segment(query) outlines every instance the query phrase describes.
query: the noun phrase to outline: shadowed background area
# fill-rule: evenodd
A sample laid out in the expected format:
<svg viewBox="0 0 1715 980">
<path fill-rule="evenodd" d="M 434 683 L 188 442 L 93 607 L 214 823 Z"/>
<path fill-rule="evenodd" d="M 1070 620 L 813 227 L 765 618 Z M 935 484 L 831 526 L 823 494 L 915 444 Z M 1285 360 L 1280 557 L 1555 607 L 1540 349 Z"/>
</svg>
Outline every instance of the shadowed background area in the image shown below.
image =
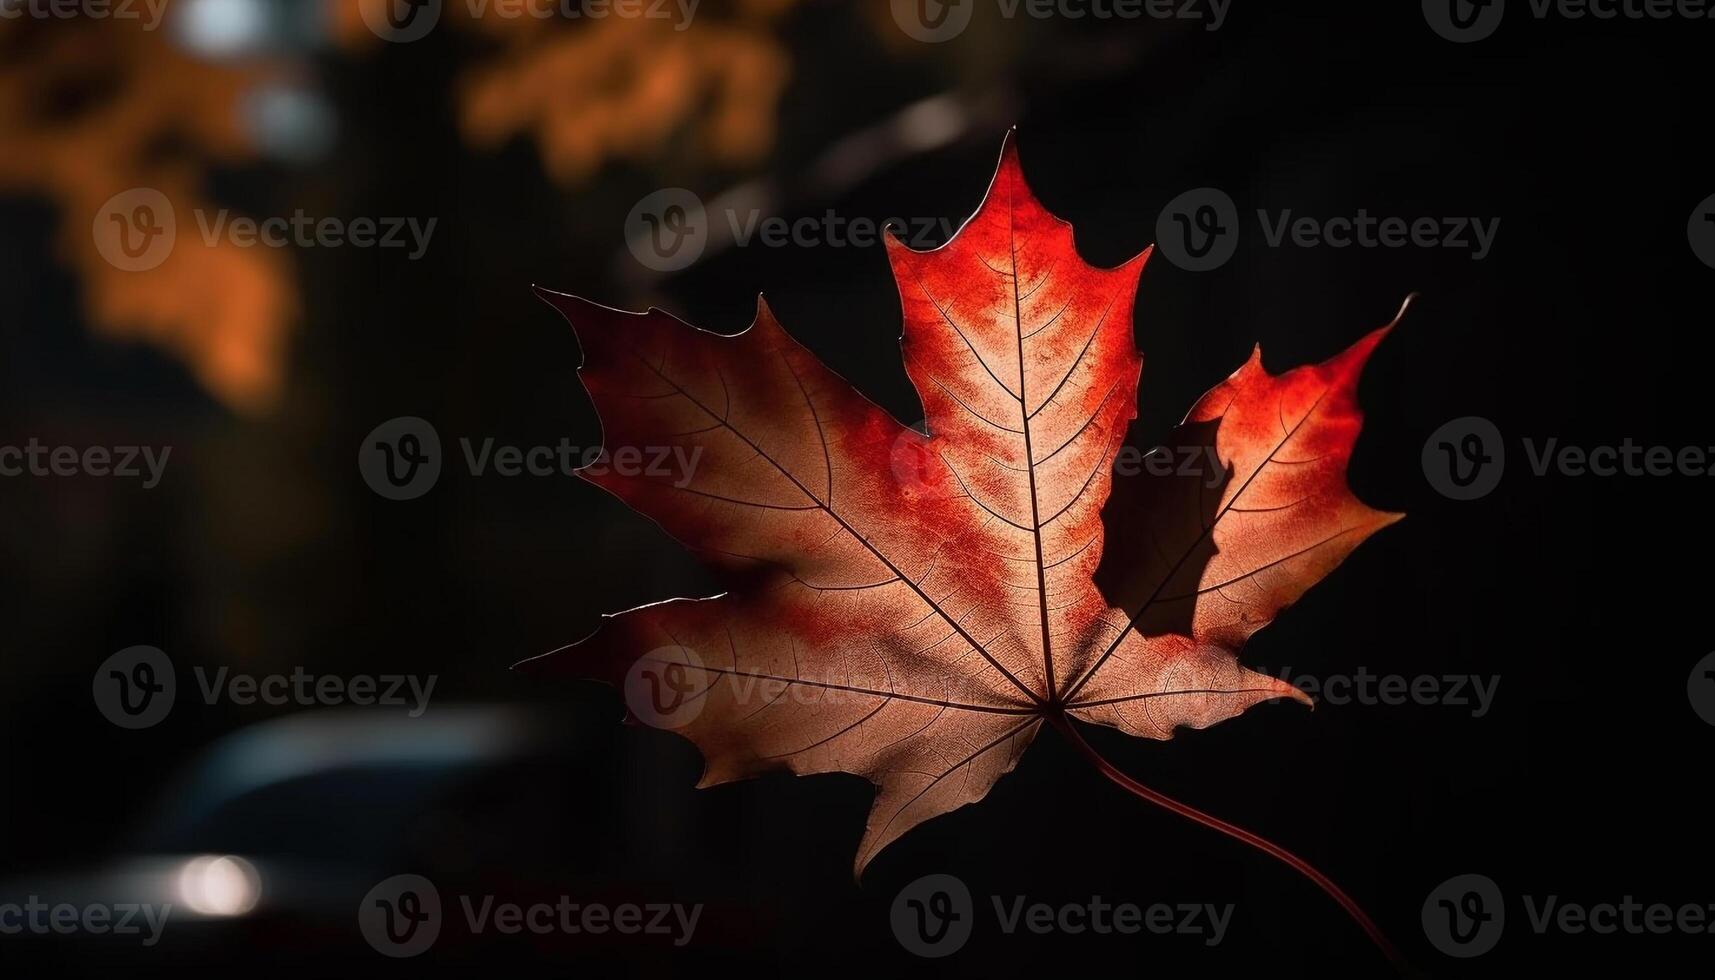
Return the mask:
<svg viewBox="0 0 1715 980">
<path fill-rule="evenodd" d="M 1009 125 L 1037 196 L 1074 225 L 1083 258 L 1109 267 L 1152 243 L 1163 206 L 1188 189 L 1218 187 L 1235 201 L 1240 232 L 1231 261 L 1197 273 L 1156 255 L 1143 274 L 1135 317 L 1144 364 L 1136 439 L 1152 446 L 1259 342 L 1271 371 L 1324 360 L 1421 297 L 1367 367 L 1351 484 L 1365 504 L 1405 514 L 1249 643 L 1243 663 L 1288 679 L 1390 675 L 1494 681 L 1494 703 L 1278 703 L 1162 744 L 1095 730 L 1092 743 L 1142 782 L 1284 844 L 1338 880 L 1433 975 L 1511 975 L 1518 965 L 1704 956 L 1709 936 L 1534 934 L 1521 897 L 1712 904 L 1701 762 L 1715 733 L 1687 704 L 1687 672 L 1712 647 L 1700 620 L 1709 482 L 1700 476 L 1534 476 L 1525 444 L 1711 446 L 1701 305 L 1713 272 L 1687 246 L 1687 220 L 1712 191 L 1699 120 L 1710 22 L 1536 18 L 1519 3 L 1492 38 L 1450 44 L 1414 5 L 1233 3 L 1223 16 L 1039 19 L 978 2 L 963 34 L 939 44 L 913 40 L 886 5 L 800 0 L 704 0 L 692 19 L 480 16 L 460 0 L 418 41 L 384 41 L 348 0 L 172 0 L 156 29 L 118 19 L 0 18 L 0 445 L 172 447 L 159 483 L 90 475 L 1 477 L 0 901 L 174 901 L 161 943 L 82 935 L 0 935 L 0 965 L 67 974 L 466 975 L 476 968 L 665 977 L 723 967 L 772 975 L 926 970 L 973 977 L 1093 969 L 1380 975 L 1385 966 L 1339 909 L 1281 864 L 1119 792 L 1048 732 L 984 801 L 919 827 L 850 878 L 871 789 L 856 777 L 772 778 L 696 791 L 700 758 L 674 735 L 620 724 L 621 697 L 600 685 L 530 681 L 508 666 L 588 635 L 602 613 L 715 588 L 693 559 L 651 523 L 575 477 L 472 475 L 460 445 L 596 447 L 602 432 L 577 378 L 577 340 L 532 283 L 729 332 L 748 324 L 762 291 L 786 330 L 902 422 L 923 417 L 899 360 L 900 305 L 881 244 L 739 242 L 723 214 L 906 221 L 934 245 L 977 207 Z M 457 895 L 510 901 L 703 905 L 693 937 L 466 934 Z M 993 904 L 1232 903 L 1225 936 L 1004 933 Z M 205 702 L 198 680 L 224 675 L 435 678 L 426 710 Z M 1492 249 L 1270 245 L 1265 229 L 1282 216 L 1353 217 L 1500 219 Z M 434 880 L 450 920 L 432 951 L 393 962 L 366 945 L 354 910 L 375 883 L 404 872 Z M 213 220 L 294 216 L 435 222 L 424 249 L 245 245 L 203 231 Z M 1425 937 L 1422 908 L 1432 888 L 1465 872 L 1491 876 L 1511 899 L 1501 945 L 1472 961 L 1446 958 Z M 945 961 L 915 959 L 889 926 L 899 889 L 931 872 L 956 875 L 975 897 L 973 938 Z M 1487 497 L 1452 501 L 1425 479 L 1424 442 L 1463 415 L 1491 419 L 1506 439 L 1506 477 Z M 431 422 L 444 450 L 435 488 L 403 502 L 372 492 L 356 465 L 365 434 L 402 415 Z M 91 694 L 104 660 L 137 644 L 163 649 L 178 673 L 171 715 L 141 731 L 111 724 Z M 157 267 L 129 272 L 103 255 L 102 209 L 135 187 L 161 191 L 177 213 L 177 244 Z M 634 205 L 666 187 L 688 190 L 709 208 L 708 244 L 694 263 L 665 272 L 638 259 Z"/>
</svg>

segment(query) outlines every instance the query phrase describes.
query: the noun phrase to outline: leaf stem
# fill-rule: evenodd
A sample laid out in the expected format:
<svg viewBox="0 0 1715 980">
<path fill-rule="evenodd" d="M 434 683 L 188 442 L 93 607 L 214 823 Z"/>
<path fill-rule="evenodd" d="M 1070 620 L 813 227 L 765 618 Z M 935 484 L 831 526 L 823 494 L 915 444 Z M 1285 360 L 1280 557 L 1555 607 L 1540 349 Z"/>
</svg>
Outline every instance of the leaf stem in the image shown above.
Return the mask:
<svg viewBox="0 0 1715 980">
<path fill-rule="evenodd" d="M 1049 720 L 1102 775 L 1134 795 L 1254 847 L 1282 861 L 1312 881 L 1334 900 L 1362 929 L 1395 969 L 1404 975 L 1409 965 L 1382 931 L 1360 906 L 1335 883 L 1303 859 L 1266 839 L 1151 789 L 1120 771 L 1090 745 L 1063 713 L 1050 713 Z"/>
</svg>

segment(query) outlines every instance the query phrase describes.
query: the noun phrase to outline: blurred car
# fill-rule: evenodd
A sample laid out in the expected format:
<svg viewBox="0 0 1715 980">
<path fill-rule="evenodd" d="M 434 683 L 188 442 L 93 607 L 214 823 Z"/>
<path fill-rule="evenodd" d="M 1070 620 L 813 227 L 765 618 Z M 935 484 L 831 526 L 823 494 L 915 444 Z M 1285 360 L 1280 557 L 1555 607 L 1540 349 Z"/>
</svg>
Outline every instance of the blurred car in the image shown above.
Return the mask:
<svg viewBox="0 0 1715 980">
<path fill-rule="evenodd" d="M 0 882 L 0 958 L 11 975 L 179 974 L 223 966 L 265 976 L 336 970 L 339 976 L 397 966 L 419 976 L 557 959 L 656 976 L 676 946 L 673 931 L 563 930 L 561 907 L 601 906 L 680 907 L 701 920 L 702 907 L 661 892 L 642 897 L 610 887 L 624 863 L 624 813 L 578 799 L 576 733 L 543 713 L 517 708 L 439 708 L 419 718 L 371 711 L 329 711 L 296 715 L 242 729 L 209 747 L 136 830 L 124 851 L 91 867 Z M 409 922 L 388 937 L 375 922 L 399 896 L 375 898 L 377 888 L 403 874 L 427 883 L 439 910 L 426 945 Z M 494 914 L 500 906 L 555 908 L 552 928 L 503 930 Z M 412 910 L 428 897 L 412 894 Z"/>
</svg>

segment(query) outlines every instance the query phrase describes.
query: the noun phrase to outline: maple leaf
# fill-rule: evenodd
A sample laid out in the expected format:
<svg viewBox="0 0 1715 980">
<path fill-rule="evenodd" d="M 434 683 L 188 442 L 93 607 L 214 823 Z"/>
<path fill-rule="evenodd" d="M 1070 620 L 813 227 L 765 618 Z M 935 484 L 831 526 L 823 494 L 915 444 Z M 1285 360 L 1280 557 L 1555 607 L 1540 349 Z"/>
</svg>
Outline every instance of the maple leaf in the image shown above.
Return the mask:
<svg viewBox="0 0 1715 980">
<path fill-rule="evenodd" d="M 904 365 L 924 404 L 927 434 L 900 424 L 794 342 L 760 299 L 754 324 L 734 337 L 697 330 L 661 311 L 628 314 L 560 293 L 539 292 L 575 326 L 586 354 L 581 376 L 605 425 L 603 460 L 581 473 L 695 549 L 731 587 L 717 598 L 667 601 L 609 617 L 591 639 L 520 665 L 537 673 L 599 678 L 623 687 L 633 716 L 688 737 L 706 757 L 703 787 L 772 771 L 860 774 L 878 788 L 855 863 L 859 875 L 880 850 L 921 822 L 982 798 L 1049 723 L 1127 789 L 1279 856 L 1318 881 L 1387 949 L 1375 926 L 1337 887 L 1288 851 L 1128 780 L 1093 751 L 1072 722 L 1095 722 L 1154 740 L 1221 722 L 1266 699 L 1310 700 L 1293 686 L 1239 665 L 1237 648 L 1372 533 L 1400 516 L 1366 508 L 1348 490 L 1344 474 L 1360 425 L 1355 396 L 1359 371 L 1386 327 L 1324 364 L 1270 377 L 1257 355 L 1197 403 L 1176 435 L 1178 444 L 1214 447 L 1219 472 L 1125 479 L 1109 502 L 1115 463 L 1134 415 L 1142 360 L 1135 348 L 1131 308 L 1149 250 L 1110 270 L 1091 267 L 1077 255 L 1070 226 L 1048 213 L 1027 188 L 1011 137 L 980 210 L 943 247 L 919 253 L 890 238 L 886 250 L 902 296 Z M 616 464 L 647 449 L 697 462 L 682 472 Z"/>
</svg>

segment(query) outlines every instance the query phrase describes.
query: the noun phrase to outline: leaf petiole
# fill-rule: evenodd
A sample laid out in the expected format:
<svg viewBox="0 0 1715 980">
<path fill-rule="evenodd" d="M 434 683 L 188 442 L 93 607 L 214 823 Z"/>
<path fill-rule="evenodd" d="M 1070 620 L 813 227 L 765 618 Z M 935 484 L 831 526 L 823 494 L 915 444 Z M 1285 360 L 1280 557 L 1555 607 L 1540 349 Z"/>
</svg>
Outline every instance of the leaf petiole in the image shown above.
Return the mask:
<svg viewBox="0 0 1715 980">
<path fill-rule="evenodd" d="M 1102 775 L 1134 795 L 1254 847 L 1282 861 L 1312 881 L 1345 910 L 1396 969 L 1403 974 L 1408 971 L 1408 964 L 1384 933 L 1360 906 L 1335 883 L 1303 859 L 1268 840 L 1149 788 L 1117 769 L 1088 743 L 1063 713 L 1051 712 L 1047 718 Z"/>
</svg>

